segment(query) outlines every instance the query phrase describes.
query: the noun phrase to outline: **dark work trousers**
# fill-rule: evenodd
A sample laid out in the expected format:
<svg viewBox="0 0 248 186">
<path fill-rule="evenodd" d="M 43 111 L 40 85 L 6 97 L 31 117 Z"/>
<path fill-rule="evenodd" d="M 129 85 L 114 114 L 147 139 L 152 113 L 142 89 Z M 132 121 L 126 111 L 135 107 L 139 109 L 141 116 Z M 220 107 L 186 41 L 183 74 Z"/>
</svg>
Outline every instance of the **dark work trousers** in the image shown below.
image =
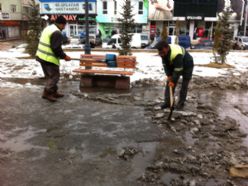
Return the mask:
<svg viewBox="0 0 248 186">
<path fill-rule="evenodd" d="M 46 82 L 45 89 L 47 92 L 52 94 L 53 93 L 57 92 L 58 88 L 57 84 L 59 80 L 60 76 L 60 73 L 59 66 L 52 63 L 46 62 L 40 62 L 43 72 L 45 76 Z"/>
<path fill-rule="evenodd" d="M 175 89 L 177 85 L 179 79 L 182 75 L 182 85 L 181 85 L 179 101 L 178 103 L 184 103 L 186 100 L 188 88 L 189 83 L 192 77 L 193 69 L 193 67 L 185 69 L 184 69 L 181 75 L 176 77 L 172 77 L 173 79 L 174 84 L 175 82 L 175 87 L 173 88 L 173 92 L 175 92 Z M 169 91 L 168 80 L 166 85 L 165 92 L 165 103 L 169 103 L 170 101 L 170 95 Z"/>
</svg>

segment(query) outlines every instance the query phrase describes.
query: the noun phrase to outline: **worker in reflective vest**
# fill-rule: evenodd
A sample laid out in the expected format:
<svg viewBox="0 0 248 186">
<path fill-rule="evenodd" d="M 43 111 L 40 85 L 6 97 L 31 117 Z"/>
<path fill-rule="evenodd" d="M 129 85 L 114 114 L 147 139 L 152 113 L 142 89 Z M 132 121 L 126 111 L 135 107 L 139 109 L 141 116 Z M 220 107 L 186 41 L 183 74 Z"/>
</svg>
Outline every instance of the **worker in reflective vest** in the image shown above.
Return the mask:
<svg viewBox="0 0 248 186">
<path fill-rule="evenodd" d="M 184 106 L 186 100 L 188 88 L 189 83 L 192 77 L 193 70 L 194 64 L 192 56 L 182 47 L 178 45 L 174 44 L 169 44 L 165 41 L 159 41 L 155 46 L 156 49 L 158 49 L 160 57 L 162 58 L 163 67 L 167 77 L 167 82 L 165 90 L 165 98 L 164 102 L 161 106 L 161 110 L 165 108 L 170 107 L 170 101 L 169 86 L 173 87 L 173 91 L 175 91 L 176 85 L 181 75 L 182 77 L 182 83 L 181 87 L 179 100 L 176 106 L 177 109 L 182 109 Z"/>
<path fill-rule="evenodd" d="M 61 32 L 65 27 L 66 23 L 66 19 L 62 16 L 59 16 L 55 21 L 55 23 L 46 27 L 43 31 L 41 35 L 38 47 L 36 54 L 36 60 L 40 63 L 46 79 L 46 84 L 43 93 L 42 98 L 46 99 L 52 102 L 54 102 L 59 98 L 64 96 L 64 95 L 58 92 L 58 88 L 57 84 L 59 80 L 60 76 L 59 66 L 60 64 L 60 59 L 64 59 L 66 61 L 70 61 L 71 59 L 70 57 L 66 55 L 62 49 L 62 47 L 63 37 Z"/>
</svg>

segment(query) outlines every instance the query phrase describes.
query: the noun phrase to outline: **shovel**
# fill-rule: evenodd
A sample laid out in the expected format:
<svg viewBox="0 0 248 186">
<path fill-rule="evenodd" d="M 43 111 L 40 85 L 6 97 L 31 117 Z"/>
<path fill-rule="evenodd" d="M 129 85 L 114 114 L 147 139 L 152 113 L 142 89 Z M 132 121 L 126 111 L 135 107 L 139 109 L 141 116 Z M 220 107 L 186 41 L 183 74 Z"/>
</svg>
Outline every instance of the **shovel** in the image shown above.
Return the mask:
<svg viewBox="0 0 248 186">
<path fill-rule="evenodd" d="M 173 87 L 171 86 L 169 86 L 170 98 L 170 112 L 168 117 L 167 120 L 171 120 L 172 115 L 174 108 L 174 102 Z"/>
</svg>

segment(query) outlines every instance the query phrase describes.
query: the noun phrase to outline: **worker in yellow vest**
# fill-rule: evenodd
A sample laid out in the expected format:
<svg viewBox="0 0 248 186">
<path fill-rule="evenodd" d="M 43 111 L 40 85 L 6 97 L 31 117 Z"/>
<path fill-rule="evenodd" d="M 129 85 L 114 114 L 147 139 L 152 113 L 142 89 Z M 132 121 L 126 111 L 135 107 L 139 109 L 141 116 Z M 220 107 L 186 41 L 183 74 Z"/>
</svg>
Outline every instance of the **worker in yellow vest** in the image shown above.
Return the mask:
<svg viewBox="0 0 248 186">
<path fill-rule="evenodd" d="M 163 66 L 167 77 L 167 82 L 165 90 L 165 98 L 164 102 L 161 106 L 161 110 L 162 109 L 170 107 L 170 101 L 169 86 L 173 87 L 173 91 L 175 91 L 175 88 L 180 77 L 181 75 L 182 77 L 182 82 L 179 99 L 178 103 L 177 104 L 175 108 L 179 110 L 183 108 L 186 100 L 188 88 L 189 83 L 192 77 L 193 69 L 194 65 L 193 58 L 184 48 L 178 45 L 174 44 L 169 44 L 165 41 L 159 41 L 155 46 L 155 47 L 159 52 L 159 54 L 162 59 Z"/>
<path fill-rule="evenodd" d="M 46 79 L 46 83 L 42 97 L 43 98 L 53 102 L 57 101 L 57 98 L 60 98 L 64 96 L 64 95 L 58 92 L 58 88 L 57 84 L 59 80 L 60 76 L 60 72 L 59 67 L 60 63 L 60 59 L 64 59 L 66 61 L 70 61 L 71 59 L 70 57 L 65 54 L 62 48 L 63 36 L 61 32 L 65 27 L 66 23 L 66 19 L 62 16 L 59 16 L 55 21 L 55 23 L 48 26 L 44 29 L 41 35 L 38 47 L 36 54 L 36 60 L 40 63 Z"/>
</svg>

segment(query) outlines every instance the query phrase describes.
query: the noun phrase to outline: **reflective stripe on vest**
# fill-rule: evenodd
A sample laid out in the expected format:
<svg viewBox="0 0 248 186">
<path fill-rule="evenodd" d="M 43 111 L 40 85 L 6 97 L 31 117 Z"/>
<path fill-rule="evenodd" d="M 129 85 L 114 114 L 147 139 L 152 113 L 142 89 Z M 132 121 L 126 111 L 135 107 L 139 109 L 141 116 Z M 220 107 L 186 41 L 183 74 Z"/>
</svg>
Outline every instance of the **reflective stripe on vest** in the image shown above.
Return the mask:
<svg viewBox="0 0 248 186">
<path fill-rule="evenodd" d="M 178 45 L 173 44 L 169 44 L 171 52 L 170 55 L 170 59 L 169 57 L 170 61 L 170 64 L 172 64 L 174 59 L 175 59 L 178 54 L 180 54 L 184 56 L 185 52 L 185 49 Z"/>
<path fill-rule="evenodd" d="M 39 58 L 45 61 L 59 65 L 59 57 L 55 56 L 55 55 L 51 48 L 51 35 L 56 31 L 60 31 L 57 26 L 53 24 L 45 28 L 42 33 L 40 39 L 38 47 L 36 54 Z"/>
</svg>

